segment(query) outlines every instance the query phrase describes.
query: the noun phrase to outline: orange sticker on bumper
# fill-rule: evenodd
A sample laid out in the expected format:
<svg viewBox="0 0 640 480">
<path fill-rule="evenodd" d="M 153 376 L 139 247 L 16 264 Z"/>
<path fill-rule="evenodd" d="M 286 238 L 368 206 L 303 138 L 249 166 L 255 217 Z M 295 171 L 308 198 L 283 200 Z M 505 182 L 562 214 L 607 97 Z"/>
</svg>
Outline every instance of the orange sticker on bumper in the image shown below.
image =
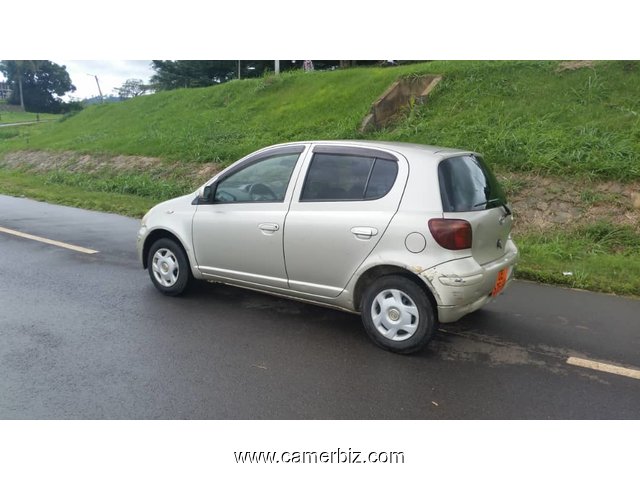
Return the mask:
<svg viewBox="0 0 640 480">
<path fill-rule="evenodd" d="M 503 290 L 507 282 L 508 276 L 508 267 L 499 271 L 497 277 L 496 282 L 492 291 L 491 295 L 495 297 Z"/>
</svg>

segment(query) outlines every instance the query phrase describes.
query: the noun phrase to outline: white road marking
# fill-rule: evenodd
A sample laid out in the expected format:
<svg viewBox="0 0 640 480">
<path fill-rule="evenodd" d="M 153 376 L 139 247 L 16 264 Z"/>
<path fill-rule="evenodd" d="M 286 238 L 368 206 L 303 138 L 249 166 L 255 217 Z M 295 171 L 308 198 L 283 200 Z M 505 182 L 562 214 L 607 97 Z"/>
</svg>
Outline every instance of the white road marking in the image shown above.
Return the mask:
<svg viewBox="0 0 640 480">
<path fill-rule="evenodd" d="M 0 226 L 0 232 L 40 242 L 83 253 L 88 254 L 92 254 L 99 253 L 98 251 L 74 245 L 45 238 L 5 228 Z"/>
<path fill-rule="evenodd" d="M 605 363 L 593 361 L 576 357 L 569 357 L 566 362 L 568 364 L 585 368 L 624 376 L 640 380 L 640 370 L 622 367 Z"/>
</svg>

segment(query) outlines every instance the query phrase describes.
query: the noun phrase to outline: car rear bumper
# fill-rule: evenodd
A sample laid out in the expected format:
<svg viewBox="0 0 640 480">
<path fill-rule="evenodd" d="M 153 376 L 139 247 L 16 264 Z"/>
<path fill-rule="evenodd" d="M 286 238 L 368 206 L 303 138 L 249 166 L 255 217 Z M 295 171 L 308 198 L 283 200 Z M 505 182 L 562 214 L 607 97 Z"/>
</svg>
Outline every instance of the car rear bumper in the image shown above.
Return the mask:
<svg viewBox="0 0 640 480">
<path fill-rule="evenodd" d="M 422 272 L 421 276 L 431 286 L 437 302 L 438 318 L 441 323 L 448 323 L 455 322 L 463 316 L 480 308 L 495 298 L 493 292 L 500 272 L 505 269 L 507 277 L 502 292 L 513 279 L 514 269 L 519 257 L 518 251 L 513 241 L 509 240 L 505 247 L 505 253 L 500 259 L 484 265 L 480 265 L 471 257 L 447 262 Z"/>
</svg>

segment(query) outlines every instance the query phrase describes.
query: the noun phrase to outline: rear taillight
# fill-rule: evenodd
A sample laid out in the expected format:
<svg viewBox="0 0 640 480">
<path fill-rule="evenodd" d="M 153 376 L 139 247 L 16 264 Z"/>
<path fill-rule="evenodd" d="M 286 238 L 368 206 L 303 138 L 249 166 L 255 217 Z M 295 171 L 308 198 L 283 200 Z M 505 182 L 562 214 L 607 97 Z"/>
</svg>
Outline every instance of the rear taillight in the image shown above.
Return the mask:
<svg viewBox="0 0 640 480">
<path fill-rule="evenodd" d="M 447 219 L 437 218 L 429 220 L 428 224 L 430 232 L 438 244 L 444 248 L 451 250 L 459 250 L 472 248 L 472 229 L 470 223 L 465 220 L 457 219 Z"/>
</svg>

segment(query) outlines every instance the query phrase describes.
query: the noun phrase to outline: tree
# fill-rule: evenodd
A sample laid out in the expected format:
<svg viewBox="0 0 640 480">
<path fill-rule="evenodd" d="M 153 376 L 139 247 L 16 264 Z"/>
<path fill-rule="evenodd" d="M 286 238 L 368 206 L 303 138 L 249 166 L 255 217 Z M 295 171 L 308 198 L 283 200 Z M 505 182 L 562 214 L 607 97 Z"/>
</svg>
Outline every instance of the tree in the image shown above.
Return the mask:
<svg viewBox="0 0 640 480">
<path fill-rule="evenodd" d="M 161 90 L 169 90 L 179 88 L 184 88 L 203 87 L 217 84 L 225 82 L 235 77 L 236 61 L 199 61 L 184 60 L 172 61 L 152 60 L 152 67 L 156 72 L 151 79 L 151 82 L 156 89 Z"/>
<path fill-rule="evenodd" d="M 0 69 L 7 79 L 13 91 L 9 98 L 8 103 L 22 106 L 24 111 L 58 113 L 64 109 L 62 100 L 58 98 L 69 92 L 73 92 L 77 88 L 73 85 L 65 67 L 46 60 L 5 60 L 0 63 Z"/>
<path fill-rule="evenodd" d="M 153 60 L 152 67 L 156 72 L 151 79 L 152 86 L 158 90 L 169 90 L 179 88 L 203 87 L 222 83 L 239 78 L 253 78 L 263 76 L 266 72 L 274 70 L 274 60 L 179 60 L 175 61 Z M 361 61 L 349 60 L 345 61 L 333 60 L 312 60 L 315 70 L 335 69 L 339 66 L 345 68 L 358 65 L 373 65 L 378 61 Z M 280 71 L 301 69 L 304 61 L 298 60 L 280 60 Z"/>
<path fill-rule="evenodd" d="M 143 80 L 139 79 L 129 79 L 124 82 L 120 88 L 114 88 L 119 97 L 124 98 L 132 98 L 137 96 L 142 95 L 150 89 L 150 87 L 144 84 Z"/>
<path fill-rule="evenodd" d="M 3 69 L 2 61 L 0 64 L 0 69 L 11 81 L 12 79 L 9 75 L 13 72 L 12 78 L 17 81 L 18 87 L 18 93 L 21 109 L 25 111 L 24 97 L 23 92 L 23 75 L 25 71 L 30 71 L 32 72 L 37 71 L 39 61 L 35 60 L 17 60 L 10 62 L 8 62 L 7 69 Z M 12 91 L 16 91 L 14 87 Z"/>
<path fill-rule="evenodd" d="M 240 61 L 234 60 L 182 60 L 174 61 L 152 60 L 152 67 L 156 72 L 151 79 L 152 86 L 158 90 L 169 90 L 179 88 L 205 87 L 222 83 L 238 78 L 238 73 L 243 78 L 259 77 L 269 70 L 274 70 L 274 60 L 244 60 Z"/>
</svg>

